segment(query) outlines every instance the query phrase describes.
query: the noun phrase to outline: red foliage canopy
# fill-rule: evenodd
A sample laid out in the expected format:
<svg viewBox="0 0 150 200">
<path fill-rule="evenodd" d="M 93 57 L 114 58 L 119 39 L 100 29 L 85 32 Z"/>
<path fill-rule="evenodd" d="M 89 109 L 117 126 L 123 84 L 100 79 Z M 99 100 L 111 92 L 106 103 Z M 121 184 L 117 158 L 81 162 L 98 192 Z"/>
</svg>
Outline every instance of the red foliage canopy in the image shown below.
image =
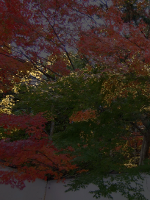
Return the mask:
<svg viewBox="0 0 150 200">
<path fill-rule="evenodd" d="M 16 186 L 23 190 L 24 186 L 24 180 L 34 181 L 36 178 L 47 179 L 47 173 L 53 178 L 59 180 L 63 176 L 64 172 L 77 168 L 76 165 L 70 164 L 73 157 L 69 155 L 69 152 L 73 150 L 68 147 L 68 154 L 59 153 L 59 150 L 54 146 L 52 141 L 49 141 L 48 136 L 44 131 L 46 120 L 40 113 L 35 116 L 22 116 L 8 115 L 4 114 L 0 115 L 0 126 L 6 129 L 6 134 L 10 135 L 12 130 L 25 130 L 27 135 L 29 135 L 28 139 L 13 141 L 8 138 L 2 139 L 0 142 L 0 156 L 1 166 L 6 167 L 14 167 L 18 169 L 15 171 L 8 171 L 0 170 L 1 180 L 0 178 L 0 183 L 11 184 L 11 186 Z"/>
<path fill-rule="evenodd" d="M 0 69 L 1 75 L 0 89 L 5 90 L 7 85 L 13 85 L 13 77 L 17 75 L 18 79 L 21 72 L 27 73 L 30 69 L 32 67 L 41 71 L 49 78 L 55 79 L 54 77 L 49 75 L 49 73 L 45 72 L 47 70 L 57 76 L 68 75 L 70 71 L 67 68 L 67 64 L 62 55 L 66 55 L 72 67 L 72 70 L 76 70 L 75 69 L 72 62 L 68 52 L 68 47 L 72 48 L 76 48 L 76 42 L 78 38 L 78 34 L 81 27 L 82 27 L 83 19 L 90 19 L 95 6 L 87 5 L 88 1 L 80 2 L 76 0 L 71 1 L 71 2 L 58 0 L 60 1 L 47 0 L 49 1 L 41 0 L 40 2 L 35 0 L 28 0 L 24 1 L 18 0 L 5 0 L 0 2 L 0 49 L 1 65 Z M 56 58 L 54 62 L 50 65 L 47 63 L 48 59 L 46 57 L 52 55 Z M 25 61 L 29 61 L 28 63 Z M 28 66 L 29 64 L 30 68 Z"/>
</svg>

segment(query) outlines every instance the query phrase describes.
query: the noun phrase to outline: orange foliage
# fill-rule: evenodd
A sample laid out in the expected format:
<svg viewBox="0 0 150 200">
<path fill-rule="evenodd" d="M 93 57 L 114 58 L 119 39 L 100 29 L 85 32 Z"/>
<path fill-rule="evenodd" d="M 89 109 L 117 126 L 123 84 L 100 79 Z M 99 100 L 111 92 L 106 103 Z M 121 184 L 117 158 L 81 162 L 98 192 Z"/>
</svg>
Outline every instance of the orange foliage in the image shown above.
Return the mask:
<svg viewBox="0 0 150 200">
<path fill-rule="evenodd" d="M 69 119 L 71 124 L 72 121 L 73 122 L 88 121 L 90 119 L 95 119 L 96 117 L 96 111 L 94 110 L 89 109 L 85 111 L 79 111 L 76 113 L 74 113 Z"/>
</svg>

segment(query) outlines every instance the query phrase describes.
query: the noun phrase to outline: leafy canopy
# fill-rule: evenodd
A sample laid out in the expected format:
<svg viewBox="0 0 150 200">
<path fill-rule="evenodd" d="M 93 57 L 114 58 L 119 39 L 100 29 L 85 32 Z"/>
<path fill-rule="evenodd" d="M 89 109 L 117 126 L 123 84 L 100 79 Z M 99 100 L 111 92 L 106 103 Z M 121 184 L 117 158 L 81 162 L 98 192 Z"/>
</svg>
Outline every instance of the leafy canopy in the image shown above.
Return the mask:
<svg viewBox="0 0 150 200">
<path fill-rule="evenodd" d="M 17 167 L 18 172 L 7 172 L 1 171 L 1 183 L 7 183 L 8 177 L 13 177 L 9 182 L 13 185 L 13 179 L 19 180 L 17 186 L 22 188 L 22 183 L 25 179 L 32 180 L 36 178 L 44 178 L 48 176 L 59 179 L 72 170 L 73 174 L 82 173 L 71 183 L 71 189 L 76 190 L 91 183 L 96 184 L 99 188 L 95 193 L 95 197 L 104 196 L 109 198 L 112 192 L 120 192 L 129 199 L 142 199 L 141 188 L 132 188 L 129 183 L 136 180 L 135 176 L 140 172 L 148 173 L 150 136 L 149 131 L 149 66 L 150 62 L 149 55 L 149 28 L 150 24 L 149 17 L 149 1 L 128 1 L 124 0 L 98 1 L 94 4 L 87 0 L 81 1 L 74 0 L 70 2 L 66 1 L 43 0 L 39 1 L 31 0 L 22 1 L 18 0 L 2 0 L 0 4 L 0 57 L 1 61 L 0 74 L 0 81 L 1 99 L 8 94 L 14 95 L 15 105 L 12 109 L 12 115 L 0 114 L 1 138 L 0 157 L 2 166 Z M 41 83 L 33 87 L 20 87 L 19 93 L 14 92 L 13 88 L 15 84 L 19 84 L 22 78 L 28 78 L 32 71 L 38 71 L 42 74 L 40 78 Z M 105 181 L 104 178 L 113 178 L 109 173 L 117 172 L 115 179 L 119 179 L 116 185 L 112 180 Z M 68 51 L 68 47 L 73 48 L 78 53 L 74 55 Z M 125 191 L 134 191 L 133 195 Z"/>
</svg>

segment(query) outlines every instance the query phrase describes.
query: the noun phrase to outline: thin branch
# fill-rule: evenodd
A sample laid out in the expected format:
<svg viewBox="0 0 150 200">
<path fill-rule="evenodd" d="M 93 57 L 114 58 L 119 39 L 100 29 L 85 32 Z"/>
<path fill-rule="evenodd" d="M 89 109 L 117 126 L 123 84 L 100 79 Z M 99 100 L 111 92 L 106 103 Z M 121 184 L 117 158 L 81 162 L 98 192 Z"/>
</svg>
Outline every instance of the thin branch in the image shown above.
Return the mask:
<svg viewBox="0 0 150 200">
<path fill-rule="evenodd" d="M 43 17 L 47 20 L 55 35 L 60 43 L 63 47 L 62 49 L 64 50 L 70 62 L 73 69 L 74 71 L 75 69 L 75 68 L 72 62 L 67 50 L 66 49 L 65 45 L 63 44 L 55 30 L 54 26 L 51 24 L 48 18 L 48 17 L 45 16 L 41 10 L 40 11 Z"/>
<path fill-rule="evenodd" d="M 28 56 L 24 54 L 23 54 L 33 65 L 36 69 L 37 69 L 47 77 L 52 79 L 55 80 L 57 80 L 55 78 L 44 72 L 44 71 L 37 67 L 37 63 L 29 58 L 29 56 Z M 42 67 L 46 68 L 52 72 L 53 73 L 60 77 L 62 77 L 62 76 L 55 72 L 49 68 L 48 68 L 42 64 L 40 63 Z"/>
</svg>

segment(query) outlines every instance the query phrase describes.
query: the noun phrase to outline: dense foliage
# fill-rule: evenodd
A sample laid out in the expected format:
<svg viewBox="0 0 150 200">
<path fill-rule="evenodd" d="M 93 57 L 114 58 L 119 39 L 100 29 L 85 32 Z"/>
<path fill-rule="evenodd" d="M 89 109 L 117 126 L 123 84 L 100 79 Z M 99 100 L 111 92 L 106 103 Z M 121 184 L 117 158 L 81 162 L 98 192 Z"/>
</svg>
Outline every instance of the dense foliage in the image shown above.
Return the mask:
<svg viewBox="0 0 150 200">
<path fill-rule="evenodd" d="M 150 21 L 149 4 L 147 0 L 139 1 L 114 0 L 110 1 L 95 1 L 96 3 L 87 0 L 81 1 L 63 1 L 43 0 L 39 1 L 31 0 L 22 1 L 18 0 L 5 0 L 0 3 L 1 18 L 0 33 L 0 49 L 1 65 L 0 70 L 1 74 L 0 79 L 1 98 L 3 102 L 7 95 L 11 95 L 13 103 L 9 108 L 9 113 L 5 114 L 5 110 L 1 110 L 0 121 L 1 138 L 0 143 L 0 161 L 2 166 L 16 167 L 16 171 L 10 172 L 0 171 L 1 176 L 0 183 L 7 183 L 23 188 L 23 180 L 30 180 L 52 178 L 58 179 L 72 175 L 76 177 L 69 186 L 73 191 L 92 183 L 96 184 L 100 189 L 95 192 L 95 197 L 102 196 L 109 197 L 112 192 L 120 192 L 129 199 L 144 199 L 141 192 L 140 184 L 135 188 L 130 187 L 130 182 L 138 181 L 136 175 L 140 176 L 141 172 L 149 173 L 150 122 L 149 94 L 150 82 L 149 66 L 150 62 L 149 55 L 149 46 Z M 33 80 L 26 81 L 34 75 L 37 84 L 32 86 Z M 77 53 L 69 52 L 68 47 L 75 49 Z M 135 192 L 132 196 L 130 191 Z M 111 175 L 116 172 L 116 176 Z M 113 180 L 117 180 L 117 185 Z M 18 183 L 14 182 L 17 178 Z"/>
</svg>

